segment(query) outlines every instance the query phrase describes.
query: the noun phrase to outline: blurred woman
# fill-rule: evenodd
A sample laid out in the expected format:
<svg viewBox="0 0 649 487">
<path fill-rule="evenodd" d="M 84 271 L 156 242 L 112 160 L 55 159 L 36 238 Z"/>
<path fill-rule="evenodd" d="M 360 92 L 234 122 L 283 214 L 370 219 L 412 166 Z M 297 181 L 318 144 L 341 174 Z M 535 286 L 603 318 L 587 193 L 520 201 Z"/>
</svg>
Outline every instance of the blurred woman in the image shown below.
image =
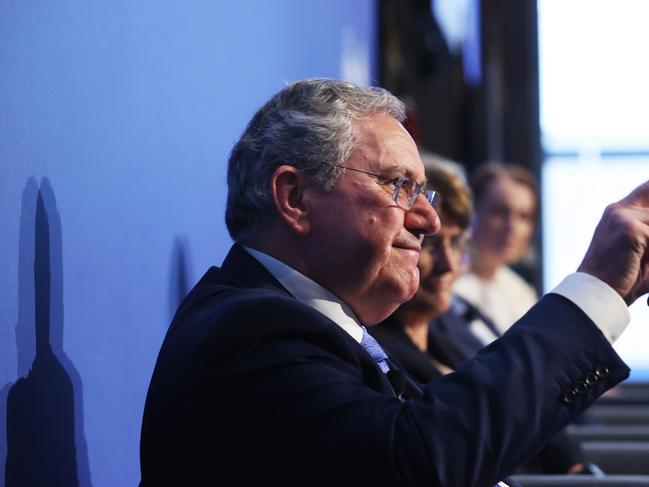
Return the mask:
<svg viewBox="0 0 649 487">
<path fill-rule="evenodd" d="M 536 183 L 530 172 L 520 166 L 491 163 L 478 169 L 471 181 L 475 202 L 475 218 L 470 256 L 469 271 L 460 277 L 454 287 L 455 292 L 492 320 L 501 333 L 505 331 L 527 311 L 538 299 L 535 289 L 508 266 L 518 263 L 528 250 L 536 221 L 538 199 Z"/>
</svg>

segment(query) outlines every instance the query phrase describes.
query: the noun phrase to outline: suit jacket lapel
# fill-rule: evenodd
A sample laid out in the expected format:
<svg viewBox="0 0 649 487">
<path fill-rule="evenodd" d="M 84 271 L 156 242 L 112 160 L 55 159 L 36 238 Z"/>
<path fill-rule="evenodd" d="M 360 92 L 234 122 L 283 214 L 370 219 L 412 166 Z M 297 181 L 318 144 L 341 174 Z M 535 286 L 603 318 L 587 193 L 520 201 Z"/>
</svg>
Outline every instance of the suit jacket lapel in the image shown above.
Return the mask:
<svg viewBox="0 0 649 487">
<path fill-rule="evenodd" d="M 235 243 L 230 250 L 221 267 L 229 276 L 243 287 L 250 288 L 260 288 L 278 291 L 292 297 L 291 293 L 257 260 L 238 244 Z M 346 332 L 342 328 L 332 321 L 332 332 L 339 336 L 358 352 L 357 354 L 361 367 L 365 383 L 370 387 L 384 394 L 394 395 L 394 391 L 386 376 L 365 350 Z M 408 379 L 407 394 L 410 395 L 412 381 Z"/>
</svg>

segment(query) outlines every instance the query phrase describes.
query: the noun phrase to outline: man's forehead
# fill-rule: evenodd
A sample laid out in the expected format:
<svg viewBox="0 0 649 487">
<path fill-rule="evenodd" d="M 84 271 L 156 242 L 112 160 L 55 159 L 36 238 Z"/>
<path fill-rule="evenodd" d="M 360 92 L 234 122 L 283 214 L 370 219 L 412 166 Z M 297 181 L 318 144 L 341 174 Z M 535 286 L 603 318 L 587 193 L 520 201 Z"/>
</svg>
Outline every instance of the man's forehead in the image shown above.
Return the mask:
<svg viewBox="0 0 649 487">
<path fill-rule="evenodd" d="M 367 161 L 371 169 L 387 176 L 397 177 L 402 176 L 421 182 L 425 177 L 424 167 L 416 145 L 410 135 L 399 121 L 391 117 L 378 115 L 355 121 L 357 133 L 357 151 L 361 157 Z"/>
</svg>

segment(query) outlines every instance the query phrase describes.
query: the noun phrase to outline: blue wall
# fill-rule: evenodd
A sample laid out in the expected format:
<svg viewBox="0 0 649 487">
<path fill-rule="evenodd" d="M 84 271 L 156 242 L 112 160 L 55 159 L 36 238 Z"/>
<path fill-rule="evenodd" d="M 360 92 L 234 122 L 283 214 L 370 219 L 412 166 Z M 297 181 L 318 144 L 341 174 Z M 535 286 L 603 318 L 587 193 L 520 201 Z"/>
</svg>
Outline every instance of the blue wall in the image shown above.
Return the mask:
<svg viewBox="0 0 649 487">
<path fill-rule="evenodd" d="M 210 265 L 220 263 L 231 243 L 224 226 L 225 176 L 228 152 L 256 108 L 287 81 L 314 76 L 340 77 L 373 83 L 376 21 L 374 0 L 262 1 L 227 2 L 115 1 L 4 1 L 0 2 L 0 463 L 0 486 L 48 477 L 50 485 L 134 486 L 139 480 L 139 428 L 147 386 L 161 340 L 178 301 Z"/>
</svg>

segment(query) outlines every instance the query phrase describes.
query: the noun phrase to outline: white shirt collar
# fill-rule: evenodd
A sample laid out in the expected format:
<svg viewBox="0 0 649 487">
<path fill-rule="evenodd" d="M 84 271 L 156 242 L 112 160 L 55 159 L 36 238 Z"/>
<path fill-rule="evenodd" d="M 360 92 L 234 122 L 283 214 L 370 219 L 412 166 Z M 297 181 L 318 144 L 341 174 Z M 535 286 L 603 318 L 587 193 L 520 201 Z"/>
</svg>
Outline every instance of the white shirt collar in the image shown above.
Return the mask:
<svg viewBox="0 0 649 487">
<path fill-rule="evenodd" d="M 363 328 L 351 308 L 335 295 L 303 274 L 284 263 L 260 251 L 244 246 L 243 248 L 258 261 L 299 301 L 315 309 L 336 323 L 360 344 L 363 334 Z"/>
</svg>

